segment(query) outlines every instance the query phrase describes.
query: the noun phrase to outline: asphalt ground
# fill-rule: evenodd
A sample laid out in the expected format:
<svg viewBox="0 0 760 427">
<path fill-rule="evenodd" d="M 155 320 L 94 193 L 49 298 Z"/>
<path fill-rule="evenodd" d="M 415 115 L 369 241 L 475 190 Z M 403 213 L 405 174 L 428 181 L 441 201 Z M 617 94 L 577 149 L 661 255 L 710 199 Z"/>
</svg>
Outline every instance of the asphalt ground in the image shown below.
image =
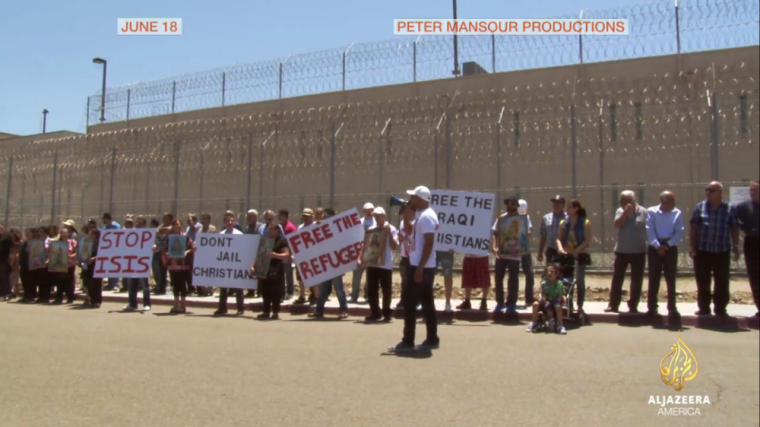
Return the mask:
<svg viewBox="0 0 760 427">
<path fill-rule="evenodd" d="M 679 393 L 661 382 L 659 364 L 678 337 L 674 330 L 599 324 L 570 331 L 567 336 L 524 333 L 525 324 L 494 324 L 490 322 L 460 322 L 440 326 L 441 348 L 432 352 L 418 351 L 403 355 L 387 354 L 386 349 L 401 338 L 402 321 L 385 324 L 364 324 L 359 319 L 314 321 L 303 316 L 284 315 L 280 321 L 258 321 L 249 316 L 213 318 L 211 309 L 194 308 L 186 315 L 167 315 L 164 310 L 121 314 L 121 305 L 107 303 L 97 310 L 66 306 L 0 304 L 0 426 L 237 426 L 243 424 L 260 426 L 495 425 L 760 425 L 760 347 L 758 331 L 725 332 L 691 328 L 679 332 L 699 362 L 699 374 Z M 661 406 L 648 404 L 650 396 L 708 395 L 711 405 L 673 405 L 700 409 L 700 416 L 658 416 Z M 418 334 L 424 334 L 424 324 L 418 324 Z"/>
</svg>

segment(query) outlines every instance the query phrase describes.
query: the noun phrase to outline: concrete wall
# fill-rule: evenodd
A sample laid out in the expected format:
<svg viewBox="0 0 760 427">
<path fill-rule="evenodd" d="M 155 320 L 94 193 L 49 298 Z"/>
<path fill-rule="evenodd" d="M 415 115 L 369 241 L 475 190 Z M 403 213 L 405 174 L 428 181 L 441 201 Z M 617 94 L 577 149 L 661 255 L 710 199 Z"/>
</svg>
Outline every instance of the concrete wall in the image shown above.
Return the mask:
<svg viewBox="0 0 760 427">
<path fill-rule="evenodd" d="M 128 213 L 155 215 L 175 208 L 179 213 L 207 211 L 218 217 L 226 209 L 241 211 L 250 207 L 297 210 L 333 203 L 338 210 L 361 206 L 365 201 L 386 204 L 389 197 L 421 183 L 433 187 L 497 192 L 501 196 L 514 191 L 530 202 L 533 216 L 549 208 L 548 198 L 560 192 L 570 199 L 575 191 L 592 213 L 600 243 L 608 249 L 613 237 L 611 218 L 619 191 L 628 188 L 638 191 L 644 204 L 654 204 L 658 193 L 666 188 L 674 189 L 687 212 L 703 195 L 702 184 L 712 178 L 717 164 L 721 180 L 732 183 L 760 177 L 758 141 L 758 74 L 760 58 L 756 47 L 597 64 L 460 78 L 300 97 L 93 126 L 87 135 L 31 141 L 2 150 L 7 161 L 0 163 L 0 186 L 6 182 L 8 157 L 14 157 L 10 215 L 12 224 L 46 222 L 55 217 L 80 219 L 110 210 L 118 216 Z M 707 90 L 718 98 L 717 120 L 708 102 Z M 58 165 L 52 164 L 58 151 Z"/>
</svg>

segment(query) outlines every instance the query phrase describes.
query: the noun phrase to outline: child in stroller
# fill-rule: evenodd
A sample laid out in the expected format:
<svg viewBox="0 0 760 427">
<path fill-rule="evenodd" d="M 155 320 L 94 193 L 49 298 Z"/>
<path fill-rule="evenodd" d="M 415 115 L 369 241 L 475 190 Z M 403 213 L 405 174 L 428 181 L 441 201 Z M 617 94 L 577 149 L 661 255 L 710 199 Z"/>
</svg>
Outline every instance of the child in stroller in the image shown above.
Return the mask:
<svg viewBox="0 0 760 427">
<path fill-rule="evenodd" d="M 533 304 L 533 316 L 532 321 L 525 332 L 537 332 L 540 328 L 542 324 L 540 320 L 542 313 L 554 320 L 553 324 L 559 333 L 565 335 L 567 332 L 563 324 L 563 305 L 565 302 L 565 287 L 564 282 L 561 278 L 560 268 L 554 265 L 548 265 L 546 269 L 541 285 L 541 294 L 539 300 Z"/>
</svg>

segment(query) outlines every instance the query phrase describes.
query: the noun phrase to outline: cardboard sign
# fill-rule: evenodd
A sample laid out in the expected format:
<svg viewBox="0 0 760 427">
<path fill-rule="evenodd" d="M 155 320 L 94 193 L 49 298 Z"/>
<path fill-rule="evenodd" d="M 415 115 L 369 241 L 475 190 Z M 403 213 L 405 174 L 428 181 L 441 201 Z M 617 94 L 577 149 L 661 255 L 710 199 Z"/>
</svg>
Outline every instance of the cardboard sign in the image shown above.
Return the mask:
<svg viewBox="0 0 760 427">
<path fill-rule="evenodd" d="M 476 255 L 488 255 L 490 250 L 491 234 L 490 226 L 494 215 L 495 197 L 494 193 L 482 193 L 463 191 L 441 190 L 431 190 L 431 198 L 430 207 L 436 212 L 439 222 L 439 226 L 435 241 L 435 251 L 453 251 L 457 253 Z"/>
<path fill-rule="evenodd" d="M 256 289 L 258 284 L 258 280 L 251 270 L 257 251 L 261 235 L 231 234 L 197 234 L 196 248 L 193 270 L 193 286 L 213 286 L 225 288 Z"/>
<path fill-rule="evenodd" d="M 152 229 L 114 229 L 110 230 L 102 230 L 99 241 L 98 255 L 95 261 L 93 278 L 149 278 L 152 273 L 151 269 L 153 253 L 152 248 L 155 241 L 156 231 Z"/>
<path fill-rule="evenodd" d="M 364 237 L 364 230 L 361 217 L 356 209 L 352 209 L 289 234 L 286 238 L 301 278 L 306 287 L 312 287 L 352 270 L 356 269 Z"/>
</svg>

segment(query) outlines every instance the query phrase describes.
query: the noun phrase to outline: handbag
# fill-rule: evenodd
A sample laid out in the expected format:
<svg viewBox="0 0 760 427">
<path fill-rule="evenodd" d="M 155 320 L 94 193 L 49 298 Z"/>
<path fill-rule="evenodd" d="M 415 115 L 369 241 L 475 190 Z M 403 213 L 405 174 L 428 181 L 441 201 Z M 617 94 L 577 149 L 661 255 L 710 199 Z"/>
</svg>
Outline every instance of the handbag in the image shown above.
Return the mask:
<svg viewBox="0 0 760 427">
<path fill-rule="evenodd" d="M 584 266 L 588 266 L 592 264 L 592 259 L 590 255 L 590 254 L 584 252 L 579 254 L 577 259 L 579 264 Z"/>
</svg>

